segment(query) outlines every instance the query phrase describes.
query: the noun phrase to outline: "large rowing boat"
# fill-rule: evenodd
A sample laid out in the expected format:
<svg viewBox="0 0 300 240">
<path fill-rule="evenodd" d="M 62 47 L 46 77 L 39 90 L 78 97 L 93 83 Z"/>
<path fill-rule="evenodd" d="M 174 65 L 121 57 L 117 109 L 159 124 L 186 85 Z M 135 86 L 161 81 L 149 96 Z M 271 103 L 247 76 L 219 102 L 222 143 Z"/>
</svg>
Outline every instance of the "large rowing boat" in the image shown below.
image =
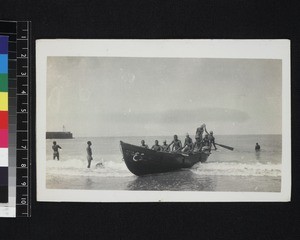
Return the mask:
<svg viewBox="0 0 300 240">
<path fill-rule="evenodd" d="M 124 160 L 127 167 L 132 173 L 138 176 L 149 174 L 158 173 L 168 172 L 178 170 L 184 168 L 191 168 L 195 164 L 199 162 L 205 162 L 211 153 L 207 152 L 201 152 L 188 154 L 169 152 L 160 152 L 126 143 L 120 142 Z"/>
</svg>

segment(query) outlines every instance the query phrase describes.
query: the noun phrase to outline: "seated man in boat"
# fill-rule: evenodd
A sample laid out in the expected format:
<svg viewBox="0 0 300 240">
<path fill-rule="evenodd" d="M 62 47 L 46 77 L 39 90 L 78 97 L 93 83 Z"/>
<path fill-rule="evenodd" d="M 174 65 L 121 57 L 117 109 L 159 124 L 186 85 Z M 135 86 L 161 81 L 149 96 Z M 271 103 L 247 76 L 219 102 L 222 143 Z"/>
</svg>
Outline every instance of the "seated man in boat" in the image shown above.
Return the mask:
<svg viewBox="0 0 300 240">
<path fill-rule="evenodd" d="M 197 128 L 195 136 L 195 139 L 198 140 L 198 138 L 201 142 L 202 141 L 204 129 L 207 127 L 205 126 L 207 125 L 203 124 L 198 128 Z"/>
<path fill-rule="evenodd" d="M 205 150 L 209 150 L 210 152 L 210 141 L 208 136 L 210 135 L 208 134 L 207 132 L 202 140 L 202 150 L 204 151 Z"/>
<path fill-rule="evenodd" d="M 151 149 L 157 151 L 162 151 L 162 149 L 160 145 L 159 144 L 158 140 L 155 140 L 155 145 L 153 145 Z"/>
<path fill-rule="evenodd" d="M 201 142 L 198 138 L 198 141 L 197 139 L 193 145 L 193 147 L 192 151 L 196 153 L 197 152 L 201 152 L 202 148 L 202 140 Z"/>
<path fill-rule="evenodd" d="M 174 135 L 174 139 L 173 140 L 168 146 L 168 148 L 172 145 L 173 145 L 172 148 L 172 152 L 179 152 L 182 148 L 182 144 L 180 140 L 179 140 L 177 135 Z"/>
<path fill-rule="evenodd" d="M 168 152 L 168 145 L 166 144 L 166 140 L 164 140 L 163 143 L 163 145 L 161 145 L 162 151 L 167 152 Z"/>
<path fill-rule="evenodd" d="M 149 148 L 148 145 L 146 145 L 144 140 L 141 140 L 141 146 L 139 147 L 147 148 L 148 149 Z"/>
<path fill-rule="evenodd" d="M 184 145 L 182 149 L 183 149 L 182 152 L 190 152 L 193 148 L 193 143 L 192 138 L 190 138 L 188 133 L 187 132 Z"/>
</svg>

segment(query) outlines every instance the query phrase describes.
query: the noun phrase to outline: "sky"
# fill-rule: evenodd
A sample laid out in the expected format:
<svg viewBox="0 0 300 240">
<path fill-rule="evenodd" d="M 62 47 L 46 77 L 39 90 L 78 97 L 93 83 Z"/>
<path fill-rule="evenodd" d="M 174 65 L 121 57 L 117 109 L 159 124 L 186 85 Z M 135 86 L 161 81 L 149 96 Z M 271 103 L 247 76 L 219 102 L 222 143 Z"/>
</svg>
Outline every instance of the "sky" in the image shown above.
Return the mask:
<svg viewBox="0 0 300 240">
<path fill-rule="evenodd" d="M 47 57 L 47 131 L 62 131 L 62 125 L 76 137 L 119 136 L 163 136 L 176 134 L 181 135 L 186 133 L 195 134 L 196 128 L 205 123 L 208 130 L 213 130 L 216 135 L 231 134 L 281 134 L 282 100 L 282 83 L 281 60 L 263 59 L 230 59 L 154 58 L 100 57 Z"/>
</svg>

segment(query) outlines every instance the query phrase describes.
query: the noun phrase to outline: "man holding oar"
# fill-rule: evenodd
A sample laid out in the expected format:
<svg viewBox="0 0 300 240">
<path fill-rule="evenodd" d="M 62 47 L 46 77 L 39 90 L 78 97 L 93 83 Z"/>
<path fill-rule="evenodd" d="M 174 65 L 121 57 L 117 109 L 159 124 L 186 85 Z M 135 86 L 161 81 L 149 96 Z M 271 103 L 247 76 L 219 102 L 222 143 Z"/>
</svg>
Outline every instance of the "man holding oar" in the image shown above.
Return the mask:
<svg viewBox="0 0 300 240">
<path fill-rule="evenodd" d="M 190 152 L 193 148 L 193 143 L 192 138 L 190 138 L 188 133 L 186 133 L 186 137 L 185 139 L 184 146 L 182 148 L 182 152 L 186 152 L 184 153 Z"/>
<path fill-rule="evenodd" d="M 169 149 L 171 145 L 173 145 L 172 148 L 172 152 L 179 152 L 182 148 L 182 144 L 180 140 L 179 140 L 177 135 L 174 135 L 174 140 L 168 145 L 167 149 Z"/>
<path fill-rule="evenodd" d="M 213 135 L 213 131 L 210 131 L 209 134 L 206 128 L 205 126 L 205 132 L 207 133 L 207 137 L 209 145 L 210 150 L 212 145 L 213 145 L 215 149 L 216 151 L 217 149 L 215 143 L 215 137 Z"/>
<path fill-rule="evenodd" d="M 205 124 L 203 124 L 205 128 L 206 136 L 207 139 L 205 140 L 209 142 L 209 147 L 210 149 L 212 144 L 214 146 L 215 150 L 217 150 L 216 145 L 217 145 L 226 149 L 233 151 L 235 149 L 232 147 L 217 143 L 215 143 L 215 137 L 213 135 L 213 131 L 210 131 L 209 134 L 206 128 Z M 206 145 L 204 144 L 203 144 L 204 146 Z"/>
</svg>

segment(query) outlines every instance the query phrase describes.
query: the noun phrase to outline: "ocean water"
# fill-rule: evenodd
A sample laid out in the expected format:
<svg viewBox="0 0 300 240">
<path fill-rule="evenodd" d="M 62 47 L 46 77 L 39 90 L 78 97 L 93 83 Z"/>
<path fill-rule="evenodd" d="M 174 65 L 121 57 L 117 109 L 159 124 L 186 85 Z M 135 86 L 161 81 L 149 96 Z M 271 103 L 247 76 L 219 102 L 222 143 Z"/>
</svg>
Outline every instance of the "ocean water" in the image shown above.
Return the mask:
<svg viewBox="0 0 300 240">
<path fill-rule="evenodd" d="M 140 177 L 133 175 L 127 168 L 122 158 L 120 146 L 120 140 L 132 144 L 139 145 L 142 138 L 151 147 L 157 138 L 161 144 L 163 140 L 167 140 L 167 143 L 172 140 L 172 136 L 141 137 L 102 137 L 86 138 L 64 139 L 55 139 L 62 148 L 60 152 L 60 161 L 53 160 L 52 144 L 53 140 L 46 139 L 47 148 L 46 157 L 47 188 L 54 189 L 86 189 L 109 190 L 158 190 L 181 191 L 232 191 L 261 192 L 280 192 L 281 188 L 281 164 L 282 150 L 281 135 L 249 135 L 223 136 L 216 136 L 216 142 L 222 144 L 234 147 L 234 151 L 230 151 L 218 146 L 217 150 L 212 152 L 206 163 L 198 163 L 191 168 L 174 172 L 149 175 Z M 86 151 L 87 141 L 92 141 L 93 159 L 91 169 L 87 169 Z M 257 152 L 254 149 L 256 141 L 261 145 L 261 151 Z M 96 163 L 103 162 L 104 168 L 97 168 Z M 179 136 L 179 139 L 184 140 L 184 136 Z"/>
</svg>

